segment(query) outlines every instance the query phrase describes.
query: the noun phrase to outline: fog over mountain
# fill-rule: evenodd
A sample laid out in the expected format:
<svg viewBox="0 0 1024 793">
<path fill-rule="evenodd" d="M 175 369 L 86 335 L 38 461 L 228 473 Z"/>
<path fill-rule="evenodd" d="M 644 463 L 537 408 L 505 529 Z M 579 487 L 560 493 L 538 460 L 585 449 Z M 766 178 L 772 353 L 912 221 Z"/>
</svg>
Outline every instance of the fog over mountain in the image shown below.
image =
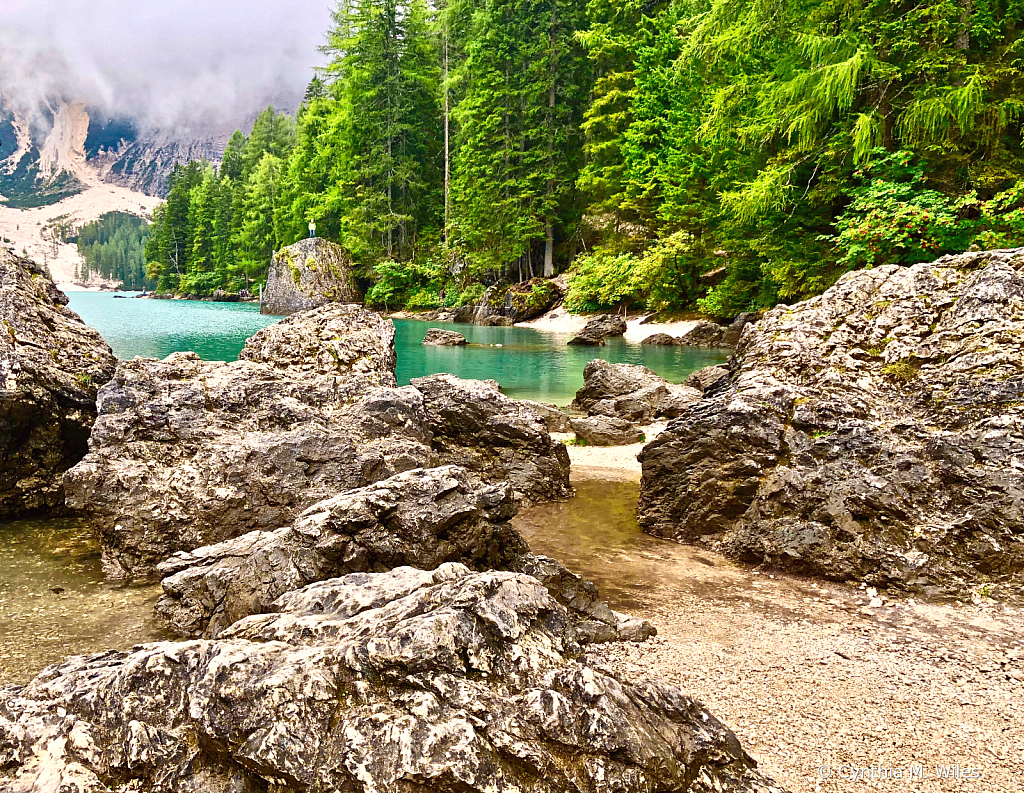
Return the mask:
<svg viewBox="0 0 1024 793">
<path fill-rule="evenodd" d="M 80 102 L 114 117 L 132 117 L 141 128 L 199 132 L 237 123 L 268 104 L 287 109 L 296 106 L 320 58 L 317 49 L 330 22 L 330 0 L 1 0 L 0 5 L 0 88 L 9 100 L 28 110 L 55 99 Z"/>
</svg>

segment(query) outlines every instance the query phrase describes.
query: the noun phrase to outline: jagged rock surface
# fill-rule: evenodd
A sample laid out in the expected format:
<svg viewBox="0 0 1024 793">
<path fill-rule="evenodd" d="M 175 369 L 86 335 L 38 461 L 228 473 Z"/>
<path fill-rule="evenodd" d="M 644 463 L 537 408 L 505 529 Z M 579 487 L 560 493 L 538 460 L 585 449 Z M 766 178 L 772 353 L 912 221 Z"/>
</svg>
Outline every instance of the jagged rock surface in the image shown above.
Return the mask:
<svg viewBox="0 0 1024 793">
<path fill-rule="evenodd" d="M 993 593 L 1011 593 L 1024 576 L 1024 249 L 963 254 L 905 268 L 887 266 L 846 275 L 825 294 L 793 306 L 779 306 L 744 331 L 729 387 L 693 405 L 644 451 L 640 520 L 650 533 L 678 539 L 707 541 L 732 556 L 838 580 L 858 580 L 933 593 L 960 593 L 986 582 Z"/>
<path fill-rule="evenodd" d="M 552 440 L 543 419 L 527 406 L 500 393 L 495 384 L 473 380 L 461 380 L 449 374 L 439 374 L 411 380 L 411 384 L 422 394 L 427 426 L 433 434 L 432 446 L 440 464 L 460 465 L 492 481 L 508 480 L 519 498 L 525 501 L 543 501 L 569 497 L 573 493 L 569 481 L 569 456 L 564 445 Z"/>
<path fill-rule="evenodd" d="M 45 269 L 0 247 L 0 519 L 26 513 L 57 512 L 64 508 L 63 473 L 85 456 L 90 430 L 96 418 L 96 390 L 111 378 L 117 361 L 98 332 L 86 326 L 67 306 L 68 298 L 57 289 Z"/>
<path fill-rule="evenodd" d="M 696 389 L 705 394 L 711 391 L 719 384 L 724 382 L 729 378 L 730 372 L 729 367 L 724 365 L 712 365 L 693 372 L 682 384 Z"/>
<path fill-rule="evenodd" d="M 563 793 L 567 791 L 775 793 L 780 789 L 760 775 L 734 735 L 700 705 L 677 690 L 651 680 L 628 681 L 589 664 L 578 643 L 572 618 L 534 578 L 510 572 L 473 572 L 455 563 L 430 572 L 404 568 L 381 574 L 357 574 L 316 584 L 280 597 L 271 613 L 242 620 L 216 640 L 150 644 L 131 651 L 73 658 L 46 670 L 27 687 L 0 690 L 0 783 L 6 790 L 157 791 L 372 793 L 513 793 Z"/>
<path fill-rule="evenodd" d="M 626 445 L 642 442 L 644 438 L 644 434 L 635 423 L 625 419 L 608 416 L 593 416 L 585 418 L 573 418 L 570 423 L 573 430 L 578 440 L 583 442 L 587 445 L 600 446 L 609 446 Z"/>
<path fill-rule="evenodd" d="M 641 640 L 655 634 L 651 624 L 615 613 L 599 599 L 597 588 L 551 559 L 532 556 L 525 540 L 508 522 L 518 511 L 509 485 L 480 485 L 461 468 L 454 466 L 401 473 L 384 481 L 328 499 L 310 508 L 291 526 L 272 532 L 256 532 L 172 557 L 160 565 L 164 594 L 156 609 L 179 635 L 214 637 L 239 619 L 265 611 L 278 596 L 306 585 L 352 572 L 380 572 L 407 565 L 431 570 L 446 562 L 460 562 L 478 570 L 501 569 L 528 573 L 545 583 L 556 599 L 574 611 L 580 621 L 577 630 L 591 641 Z"/>
<path fill-rule="evenodd" d="M 606 338 L 624 335 L 627 329 L 627 323 L 621 316 L 604 314 L 591 319 L 578 334 L 566 344 L 577 346 L 604 346 Z"/>
<path fill-rule="evenodd" d="M 564 433 L 571 432 L 570 422 L 570 416 L 561 409 L 555 405 L 535 402 L 530 400 L 520 400 L 521 404 L 529 408 L 538 414 L 542 419 L 550 432 Z"/>
<path fill-rule="evenodd" d="M 275 253 L 269 269 L 260 313 L 272 315 L 287 315 L 315 308 L 330 303 L 349 303 L 361 301 L 362 297 L 356 287 L 349 254 L 339 245 L 320 238 L 311 238 L 302 240 Z"/>
<path fill-rule="evenodd" d="M 701 392 L 689 386 L 670 383 L 646 367 L 633 364 L 613 364 L 601 359 L 595 359 L 588 363 L 584 370 L 584 385 L 577 393 L 571 407 L 594 416 L 618 417 L 632 422 L 647 423 L 659 416 L 676 417 L 691 403 L 701 398 Z"/>
<path fill-rule="evenodd" d="M 691 329 L 676 339 L 677 344 L 684 346 L 714 347 L 715 348 L 728 346 L 725 340 L 727 329 L 713 322 L 701 320 Z"/>
<path fill-rule="evenodd" d="M 484 384 L 452 385 L 464 420 L 493 421 L 486 434 L 439 418 L 434 389 L 429 413 L 417 388 L 395 388 L 394 325 L 358 307 L 333 305 L 297 315 L 262 330 L 247 342 L 237 363 L 203 362 L 194 354 L 177 353 L 162 361 L 140 359 L 120 364 L 113 380 L 99 393 L 99 413 L 87 457 L 66 474 L 68 504 L 90 516 L 102 540 L 106 573 L 113 578 L 152 578 L 156 564 L 175 552 L 205 546 L 256 530 L 271 531 L 286 525 L 312 504 L 404 471 L 451 462 L 474 467 L 482 479 L 495 482 L 510 478 L 519 496 L 535 500 L 568 495 L 568 459 L 563 445 L 553 443 L 539 418 Z M 453 437 L 433 437 L 451 430 Z"/>
<path fill-rule="evenodd" d="M 435 328 L 428 329 L 422 342 L 423 345 L 434 346 L 462 346 L 467 344 L 467 338 L 460 333 L 448 330 Z"/>
</svg>

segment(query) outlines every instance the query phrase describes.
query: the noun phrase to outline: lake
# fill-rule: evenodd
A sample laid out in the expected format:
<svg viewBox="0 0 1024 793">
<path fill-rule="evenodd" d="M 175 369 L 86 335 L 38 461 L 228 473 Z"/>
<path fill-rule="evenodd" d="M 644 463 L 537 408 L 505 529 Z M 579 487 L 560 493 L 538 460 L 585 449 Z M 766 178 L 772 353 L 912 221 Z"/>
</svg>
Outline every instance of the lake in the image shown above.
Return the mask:
<svg viewBox="0 0 1024 793">
<path fill-rule="evenodd" d="M 729 351 L 703 348 L 643 346 L 626 342 L 620 338 L 610 339 L 605 347 L 567 347 L 570 334 L 515 327 L 488 327 L 396 320 L 397 379 L 404 386 L 412 378 L 445 371 L 466 379 L 495 379 L 507 395 L 566 406 L 583 383 L 583 368 L 594 358 L 645 365 L 672 382 L 681 382 L 691 371 L 726 360 Z M 104 336 L 118 358 L 130 359 L 136 356 L 163 358 L 176 351 L 196 351 L 204 360 L 235 361 L 247 338 L 280 318 L 260 315 L 256 304 L 115 298 L 112 292 L 71 292 L 70 307 Z M 464 334 L 470 343 L 467 347 L 424 347 L 421 342 L 428 327 L 450 328 Z"/>
</svg>

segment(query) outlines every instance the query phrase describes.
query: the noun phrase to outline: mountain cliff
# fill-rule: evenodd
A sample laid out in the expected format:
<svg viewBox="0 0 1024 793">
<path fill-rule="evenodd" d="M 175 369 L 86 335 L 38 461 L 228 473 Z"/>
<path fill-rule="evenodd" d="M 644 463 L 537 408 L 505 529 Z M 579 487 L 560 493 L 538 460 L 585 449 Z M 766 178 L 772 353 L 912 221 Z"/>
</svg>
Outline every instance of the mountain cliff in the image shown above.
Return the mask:
<svg viewBox="0 0 1024 793">
<path fill-rule="evenodd" d="M 204 158 L 217 164 L 232 128 L 189 131 L 142 130 L 130 119 L 108 117 L 79 102 L 52 100 L 31 108 L 22 107 L 0 92 L 0 203 L 13 207 L 25 208 L 47 206 L 79 193 L 90 183 L 101 181 L 153 196 L 164 196 L 168 177 L 176 163 Z"/>
</svg>

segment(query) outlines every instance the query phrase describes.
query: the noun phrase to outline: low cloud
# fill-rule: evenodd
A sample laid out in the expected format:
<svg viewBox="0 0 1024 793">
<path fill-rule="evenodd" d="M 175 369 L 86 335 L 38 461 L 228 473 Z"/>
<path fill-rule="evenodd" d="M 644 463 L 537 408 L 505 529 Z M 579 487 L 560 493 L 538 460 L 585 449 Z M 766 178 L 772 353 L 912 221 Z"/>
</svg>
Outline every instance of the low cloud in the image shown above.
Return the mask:
<svg viewBox="0 0 1024 793">
<path fill-rule="evenodd" d="M 27 107 L 56 98 L 85 102 L 114 116 L 129 116 L 150 129 L 214 129 L 238 123 L 268 104 L 290 109 L 295 107 L 321 58 L 317 50 L 330 23 L 330 0 L 0 0 L 0 88 L 9 99 Z"/>
</svg>

